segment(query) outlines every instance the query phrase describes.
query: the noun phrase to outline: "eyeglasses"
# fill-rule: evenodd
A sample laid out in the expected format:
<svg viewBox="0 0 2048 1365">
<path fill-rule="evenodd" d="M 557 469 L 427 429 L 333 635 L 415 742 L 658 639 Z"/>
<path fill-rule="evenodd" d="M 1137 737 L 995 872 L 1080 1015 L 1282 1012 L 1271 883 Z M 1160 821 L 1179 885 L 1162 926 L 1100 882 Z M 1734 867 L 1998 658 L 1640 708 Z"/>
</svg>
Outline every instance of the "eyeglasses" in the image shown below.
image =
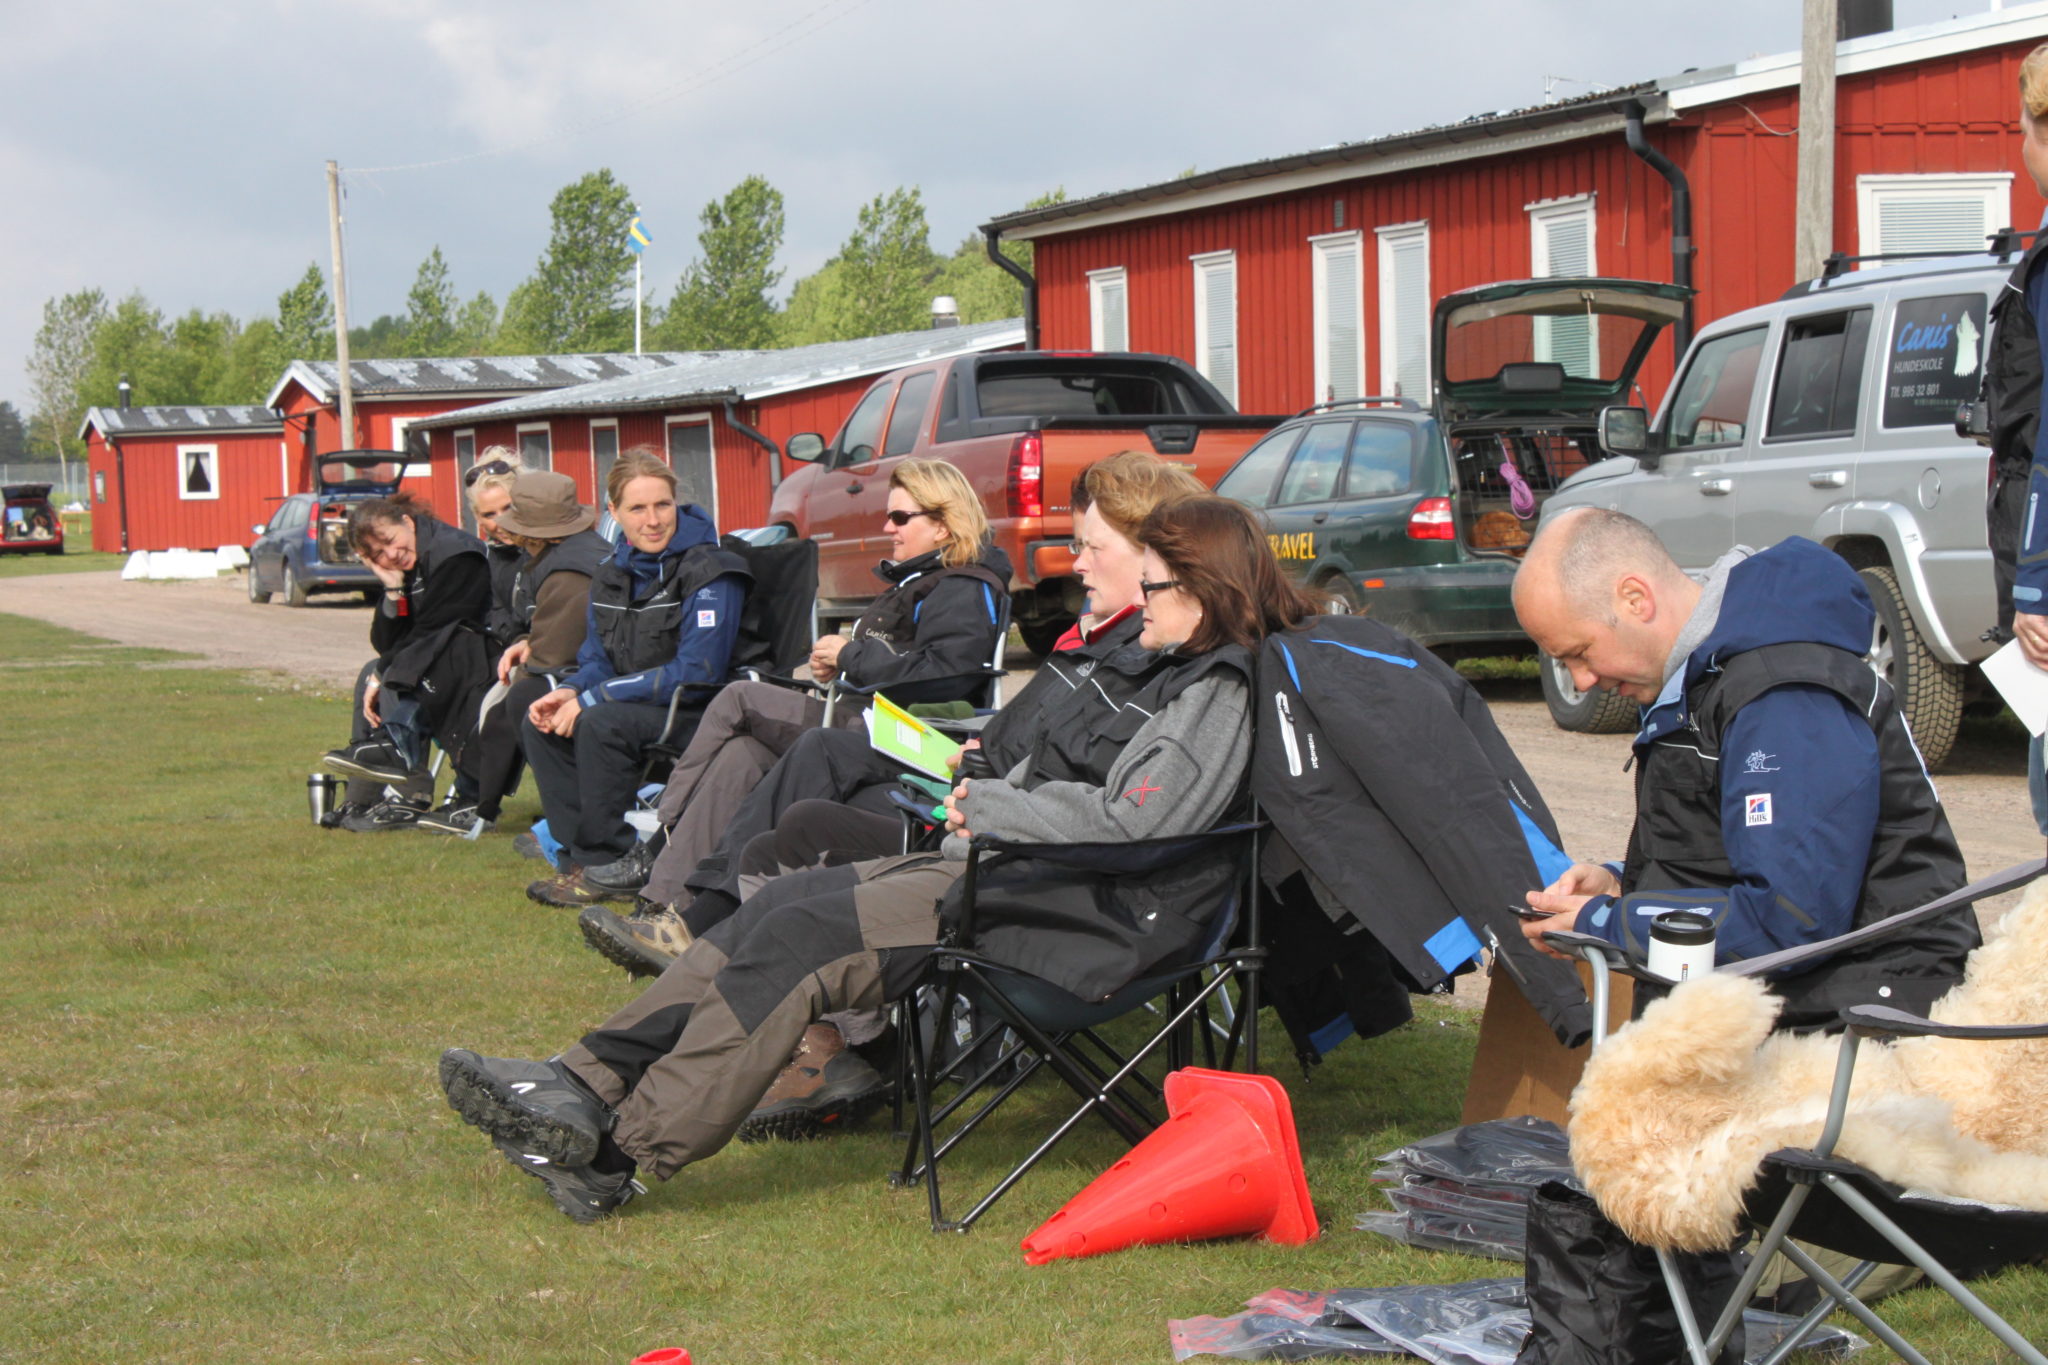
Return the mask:
<svg viewBox="0 0 2048 1365">
<path fill-rule="evenodd" d="M 932 517 L 938 515 L 932 511 L 920 509 L 916 511 L 888 510 L 885 514 L 885 522 L 894 527 L 904 527 L 915 517 Z"/>
<path fill-rule="evenodd" d="M 487 462 L 476 465 L 463 474 L 463 483 L 464 489 L 471 488 L 484 477 L 510 474 L 515 473 L 515 466 L 501 459 L 494 459 Z"/>
<path fill-rule="evenodd" d="M 1170 589 L 1176 589 L 1182 586 L 1179 580 L 1168 580 L 1156 582 L 1141 581 L 1139 585 L 1142 595 L 1148 600 L 1155 593 Z"/>
</svg>

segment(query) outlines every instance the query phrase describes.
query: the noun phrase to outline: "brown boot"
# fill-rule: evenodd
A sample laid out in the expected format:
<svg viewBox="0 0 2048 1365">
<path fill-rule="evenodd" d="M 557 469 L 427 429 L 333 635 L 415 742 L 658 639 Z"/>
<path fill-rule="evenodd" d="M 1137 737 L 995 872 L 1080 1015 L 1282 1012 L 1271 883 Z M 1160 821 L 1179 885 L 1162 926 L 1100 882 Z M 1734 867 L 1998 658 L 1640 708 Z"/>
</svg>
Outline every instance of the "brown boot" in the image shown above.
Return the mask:
<svg viewBox="0 0 2048 1365">
<path fill-rule="evenodd" d="M 606 959 L 626 969 L 632 977 L 657 976 L 693 941 L 680 913 L 670 906 L 648 905 L 627 917 L 601 905 L 591 905 L 579 916 L 579 924 L 588 945 Z"/>
<path fill-rule="evenodd" d="M 889 1095 L 890 1083 L 860 1055 L 849 1050 L 837 1029 L 828 1024 L 813 1024 L 806 1030 L 790 1060 L 736 1134 L 742 1142 L 810 1139 L 855 1123 Z"/>
<path fill-rule="evenodd" d="M 630 891 L 622 894 L 602 889 L 588 883 L 580 866 L 571 865 L 567 870 L 550 878 L 529 883 L 526 892 L 528 898 L 544 905 L 566 908 L 577 908 L 608 900 L 630 897 Z"/>
</svg>

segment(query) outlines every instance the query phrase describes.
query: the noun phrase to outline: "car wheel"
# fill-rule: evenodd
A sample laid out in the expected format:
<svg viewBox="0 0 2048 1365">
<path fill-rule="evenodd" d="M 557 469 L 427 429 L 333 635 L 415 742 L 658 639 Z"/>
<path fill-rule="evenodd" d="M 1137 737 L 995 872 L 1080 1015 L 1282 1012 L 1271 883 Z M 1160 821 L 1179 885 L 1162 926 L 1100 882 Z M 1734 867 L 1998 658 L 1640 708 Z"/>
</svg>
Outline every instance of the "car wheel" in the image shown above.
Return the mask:
<svg viewBox="0 0 2048 1365">
<path fill-rule="evenodd" d="M 1058 641 L 1074 623 L 1073 618 L 1052 618 L 1047 620 L 1031 621 L 1020 621 L 1017 626 L 1020 637 L 1028 650 L 1041 659 L 1050 655 Z"/>
<path fill-rule="evenodd" d="M 260 604 L 268 603 L 272 595 L 269 591 L 260 588 L 258 570 L 255 562 L 252 558 L 245 571 L 247 597 L 251 603 Z"/>
<path fill-rule="evenodd" d="M 1364 615 L 1361 597 L 1352 581 L 1344 574 L 1332 573 L 1319 580 L 1312 590 L 1313 594 L 1324 603 L 1323 609 L 1328 615 Z"/>
<path fill-rule="evenodd" d="M 309 594 L 290 562 L 286 561 L 283 566 L 283 596 L 287 605 L 293 607 L 303 607 L 308 604 Z"/>
<path fill-rule="evenodd" d="M 1930 769 L 1939 768 L 1950 754 L 1958 734 L 1963 700 L 1963 669 L 1940 660 L 1927 648 L 1908 610 L 1893 569 L 1883 565 L 1859 570 L 1876 612 L 1869 662 L 1890 683 L 1923 759 Z"/>
<path fill-rule="evenodd" d="M 1633 701 L 1616 693 L 1601 690 L 1581 691 L 1573 682 L 1568 670 L 1551 656 L 1538 652 L 1538 669 L 1544 698 L 1558 728 L 1579 733 L 1629 733 L 1639 726 L 1639 709 Z"/>
</svg>

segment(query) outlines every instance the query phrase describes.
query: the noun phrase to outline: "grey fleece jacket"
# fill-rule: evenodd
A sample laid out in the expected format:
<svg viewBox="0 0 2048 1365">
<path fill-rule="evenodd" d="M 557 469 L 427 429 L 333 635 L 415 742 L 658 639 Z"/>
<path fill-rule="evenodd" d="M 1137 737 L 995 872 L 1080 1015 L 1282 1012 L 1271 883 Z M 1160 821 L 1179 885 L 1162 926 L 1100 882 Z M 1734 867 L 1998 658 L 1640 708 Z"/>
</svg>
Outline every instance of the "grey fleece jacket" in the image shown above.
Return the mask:
<svg viewBox="0 0 2048 1365">
<path fill-rule="evenodd" d="M 970 832 L 1030 843 L 1102 843 L 1195 833 L 1207 828 L 1223 815 L 1243 776 L 1251 747 L 1247 689 L 1241 677 L 1218 672 L 1187 687 L 1147 722 L 1127 744 L 1103 787 L 1072 781 L 1047 782 L 1028 790 L 1020 785 L 1029 766 L 1028 758 L 1003 778 L 969 780 L 962 806 Z M 967 842 L 957 836 L 945 840 L 944 856 L 964 860 Z"/>
</svg>

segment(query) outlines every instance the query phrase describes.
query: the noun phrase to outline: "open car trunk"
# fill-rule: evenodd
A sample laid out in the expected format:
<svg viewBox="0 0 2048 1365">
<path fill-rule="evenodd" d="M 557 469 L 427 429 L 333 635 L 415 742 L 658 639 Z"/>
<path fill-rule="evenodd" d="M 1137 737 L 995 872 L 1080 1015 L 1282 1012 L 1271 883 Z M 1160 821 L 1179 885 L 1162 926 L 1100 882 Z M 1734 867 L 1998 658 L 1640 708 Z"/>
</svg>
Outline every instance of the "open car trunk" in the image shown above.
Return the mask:
<svg viewBox="0 0 2048 1365">
<path fill-rule="evenodd" d="M 374 497 L 389 497 L 398 490 L 406 463 L 406 455 L 400 451 L 360 449 L 331 452 L 314 457 L 313 474 L 320 561 L 332 565 L 352 565 L 360 562 L 348 541 L 346 522 L 355 503 Z"/>
<path fill-rule="evenodd" d="M 53 485 L 46 483 L 0 485 L 0 542 L 12 547 L 19 546 L 41 549 L 61 543 L 63 536 L 61 522 L 48 498 Z"/>
<path fill-rule="evenodd" d="M 1637 372 L 1664 328 L 1681 316 L 1692 289 L 1657 282 L 1601 278 L 1551 278 L 1484 285 L 1446 295 L 1434 309 L 1432 340 L 1436 413 L 1451 452 L 1459 539 L 1475 554 L 1520 557 L 1531 539 L 1543 501 L 1569 476 L 1604 457 L 1597 447 L 1598 414 L 1607 406 L 1626 403 Z"/>
</svg>

